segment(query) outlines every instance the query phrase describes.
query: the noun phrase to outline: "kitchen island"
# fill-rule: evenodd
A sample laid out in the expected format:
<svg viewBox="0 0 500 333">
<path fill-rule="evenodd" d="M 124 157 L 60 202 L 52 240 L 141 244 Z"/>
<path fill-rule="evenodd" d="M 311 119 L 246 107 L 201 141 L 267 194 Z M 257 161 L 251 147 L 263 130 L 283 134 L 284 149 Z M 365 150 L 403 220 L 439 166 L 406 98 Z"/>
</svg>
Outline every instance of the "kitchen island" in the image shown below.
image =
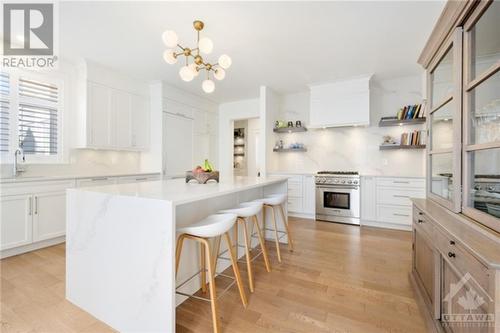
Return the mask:
<svg viewBox="0 0 500 333">
<path fill-rule="evenodd" d="M 235 207 L 240 203 L 260 198 L 266 195 L 278 193 L 287 193 L 287 177 L 252 178 L 248 177 L 235 177 L 218 183 L 200 184 L 186 184 L 184 179 L 178 179 L 67 190 L 66 296 L 68 300 L 117 330 L 123 332 L 175 332 L 175 307 L 183 301 L 185 297 L 176 297 L 175 258 L 176 227 L 193 223 L 221 210 Z M 200 261 L 198 248 L 188 242 L 184 248 L 177 282 L 184 281 L 196 272 Z M 181 290 L 186 293 L 193 293 L 200 287 L 200 279 L 194 279 Z M 219 260 L 218 273 L 228 267 L 226 260 Z M 283 222 L 277 215 L 278 229 L 283 230 Z M 288 242 L 285 236 L 281 242 Z"/>
</svg>

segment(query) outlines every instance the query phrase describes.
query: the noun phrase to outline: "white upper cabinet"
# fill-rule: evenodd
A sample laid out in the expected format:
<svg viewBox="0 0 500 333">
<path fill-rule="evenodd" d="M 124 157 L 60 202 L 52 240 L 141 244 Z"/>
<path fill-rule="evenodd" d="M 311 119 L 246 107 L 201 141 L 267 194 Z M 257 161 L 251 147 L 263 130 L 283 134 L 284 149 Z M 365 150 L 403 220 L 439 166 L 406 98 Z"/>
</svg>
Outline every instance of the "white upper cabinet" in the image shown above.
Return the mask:
<svg viewBox="0 0 500 333">
<path fill-rule="evenodd" d="M 79 71 L 78 95 L 81 99 L 79 105 L 76 134 L 79 148 L 89 148 L 115 150 L 143 151 L 149 149 L 150 106 L 149 101 L 149 91 L 147 85 L 128 78 L 123 77 L 111 71 L 95 65 L 86 64 Z"/>
<path fill-rule="evenodd" d="M 370 98 L 369 83 L 371 76 L 364 77 L 325 84 L 314 85 L 310 86 L 310 122 L 309 127 L 315 128 L 330 127 L 336 127 L 360 125 L 369 125 L 370 119 Z"/>
</svg>

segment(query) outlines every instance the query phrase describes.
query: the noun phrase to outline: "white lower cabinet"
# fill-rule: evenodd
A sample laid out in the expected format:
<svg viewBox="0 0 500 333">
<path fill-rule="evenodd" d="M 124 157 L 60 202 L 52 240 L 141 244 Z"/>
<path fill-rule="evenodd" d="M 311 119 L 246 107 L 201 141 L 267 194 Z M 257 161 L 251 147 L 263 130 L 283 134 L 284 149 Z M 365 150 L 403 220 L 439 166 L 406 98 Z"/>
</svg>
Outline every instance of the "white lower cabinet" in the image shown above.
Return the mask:
<svg viewBox="0 0 500 333">
<path fill-rule="evenodd" d="M 32 243 L 32 217 L 33 199 L 32 195 L 26 194 L 22 194 L 20 195 L 9 195 L 0 197 L 1 217 L 1 250 L 8 249 Z"/>
<path fill-rule="evenodd" d="M 128 183 L 159 180 L 160 174 L 138 174 L 140 175 L 117 177 L 101 177 L 66 180 L 58 180 L 42 182 L 38 181 L 14 183 L 1 185 L 0 208 L 0 242 L 1 258 L 22 253 L 63 242 L 66 230 L 66 189 L 76 187 L 85 187 L 119 183 Z"/>
<path fill-rule="evenodd" d="M 58 237 L 65 235 L 65 230 L 66 226 L 65 222 L 66 218 L 66 194 L 64 190 L 59 192 L 43 193 L 34 194 L 33 199 L 33 242 L 40 241 Z"/>
<path fill-rule="evenodd" d="M 386 177 L 364 176 L 361 179 L 361 224 L 366 225 L 407 230 L 411 230 L 412 219 L 411 198 L 425 198 L 425 182 L 424 178 L 395 177 Z"/>
<path fill-rule="evenodd" d="M 306 174 L 304 175 L 296 174 L 292 175 L 286 174 L 272 174 L 278 176 L 288 177 L 288 212 L 290 216 L 292 216 L 315 219 L 315 189 L 314 176 Z"/>
</svg>

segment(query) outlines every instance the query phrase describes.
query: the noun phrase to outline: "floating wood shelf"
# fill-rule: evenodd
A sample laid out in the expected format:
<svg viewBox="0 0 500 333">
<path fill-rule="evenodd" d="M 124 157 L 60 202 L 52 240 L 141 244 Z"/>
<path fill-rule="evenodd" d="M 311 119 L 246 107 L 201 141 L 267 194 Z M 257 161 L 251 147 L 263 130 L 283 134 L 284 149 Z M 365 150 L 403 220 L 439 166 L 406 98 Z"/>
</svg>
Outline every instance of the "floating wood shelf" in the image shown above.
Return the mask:
<svg viewBox="0 0 500 333">
<path fill-rule="evenodd" d="M 379 150 L 388 150 L 405 149 L 425 149 L 426 147 L 426 145 L 380 145 L 379 148 Z"/>
<path fill-rule="evenodd" d="M 379 127 L 395 126 L 410 125 L 415 125 L 424 124 L 426 121 L 426 117 L 421 117 L 423 118 L 408 119 L 404 119 L 400 120 L 396 119 L 384 120 L 381 119 L 379 122 Z"/>
<path fill-rule="evenodd" d="M 234 144 L 234 147 L 243 147 L 246 145 L 244 144 Z"/>
<path fill-rule="evenodd" d="M 234 153 L 234 156 L 245 156 L 245 154 L 243 153 Z"/>
<path fill-rule="evenodd" d="M 273 151 L 276 152 L 305 152 L 308 150 L 305 148 L 273 148 Z"/>
<path fill-rule="evenodd" d="M 291 127 L 275 128 L 272 130 L 276 133 L 284 133 L 299 132 L 303 132 L 307 131 L 307 128 L 302 126 L 300 127 Z"/>
</svg>

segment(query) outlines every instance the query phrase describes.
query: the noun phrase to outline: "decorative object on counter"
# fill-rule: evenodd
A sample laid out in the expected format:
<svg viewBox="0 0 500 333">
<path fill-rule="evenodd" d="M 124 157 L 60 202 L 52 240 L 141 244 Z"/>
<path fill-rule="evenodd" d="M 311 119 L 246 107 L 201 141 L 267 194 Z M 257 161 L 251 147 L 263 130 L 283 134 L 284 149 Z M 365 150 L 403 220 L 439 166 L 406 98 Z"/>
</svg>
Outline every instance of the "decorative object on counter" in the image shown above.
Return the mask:
<svg viewBox="0 0 500 333">
<path fill-rule="evenodd" d="M 163 52 L 163 59 L 169 64 L 175 64 L 178 60 L 179 55 L 185 57 L 185 65 L 181 67 L 179 74 L 182 80 L 187 82 L 191 81 L 198 76 L 201 70 L 206 70 L 206 78 L 202 83 L 202 88 L 205 93 L 212 93 L 215 89 L 215 84 L 210 78 L 210 72 L 213 72 L 213 76 L 218 80 L 223 80 L 225 76 L 225 70 L 231 66 L 232 62 L 231 58 L 225 54 L 220 56 L 217 63 L 212 63 L 206 62 L 200 54 L 200 52 L 207 55 L 211 53 L 213 49 L 213 43 L 209 38 L 205 37 L 200 38 L 200 32 L 204 27 L 204 23 L 199 20 L 193 21 L 193 26 L 197 33 L 197 39 L 195 48 L 184 47 L 179 44 L 179 39 L 176 33 L 170 30 L 165 31 L 162 35 L 162 39 L 165 45 L 170 48 Z M 192 58 L 193 62 L 190 64 L 188 60 Z M 178 47 L 178 53 L 174 50 Z"/>
<path fill-rule="evenodd" d="M 286 128 L 287 126 L 287 125 L 286 121 L 282 120 L 277 120 L 275 123 L 275 128 Z"/>
<path fill-rule="evenodd" d="M 426 140 L 426 130 L 416 130 L 408 133 L 406 132 L 402 133 L 400 141 L 398 144 L 393 138 L 389 136 L 384 136 L 384 142 L 380 145 L 379 150 L 400 149 L 424 149 L 426 146 L 425 138 Z"/>
<path fill-rule="evenodd" d="M 393 145 L 397 144 L 396 139 L 389 135 L 385 135 L 387 136 L 383 136 L 383 141 L 382 145 Z"/>
<path fill-rule="evenodd" d="M 194 180 L 201 184 L 205 184 L 209 181 L 212 180 L 219 183 L 219 171 L 215 171 L 212 166 L 208 159 L 205 159 L 204 166 L 197 166 L 194 170 L 186 172 L 186 183 L 190 182 Z"/>
<path fill-rule="evenodd" d="M 288 128 L 293 128 L 294 126 L 293 121 L 288 121 Z"/>
<path fill-rule="evenodd" d="M 280 140 L 273 149 L 274 152 L 292 152 L 294 151 L 299 152 L 303 152 L 307 151 L 303 143 L 293 143 L 289 145 L 289 146 L 285 148 L 282 140 Z"/>
<path fill-rule="evenodd" d="M 297 120 L 295 125 L 298 129 L 298 127 L 302 127 L 302 124 L 300 120 Z"/>
<path fill-rule="evenodd" d="M 307 152 L 307 148 L 303 147 L 304 148 L 275 148 L 274 147 L 273 152 Z"/>
</svg>

